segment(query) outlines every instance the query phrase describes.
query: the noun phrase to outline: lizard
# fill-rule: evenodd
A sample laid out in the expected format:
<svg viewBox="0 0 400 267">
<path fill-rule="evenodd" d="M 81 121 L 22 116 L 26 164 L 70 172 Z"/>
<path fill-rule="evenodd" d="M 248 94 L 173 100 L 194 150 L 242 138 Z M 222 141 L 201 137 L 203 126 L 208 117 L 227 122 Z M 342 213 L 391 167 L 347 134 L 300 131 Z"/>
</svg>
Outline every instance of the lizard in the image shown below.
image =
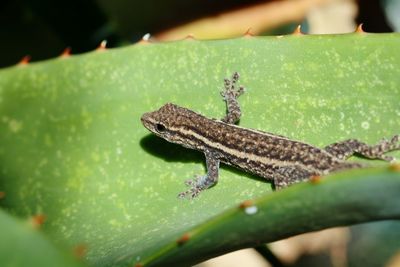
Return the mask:
<svg viewBox="0 0 400 267">
<path fill-rule="evenodd" d="M 375 145 L 369 145 L 357 139 L 349 139 L 331 144 L 323 148 L 319 148 L 304 142 L 290 139 L 284 136 L 258 130 L 241 127 L 236 125 L 241 116 L 241 109 L 237 98 L 245 92 L 245 87 L 236 85 L 240 76 L 236 71 L 230 79 L 224 79 L 224 90 L 221 95 L 226 103 L 226 116 L 220 120 L 208 118 L 193 111 L 171 103 L 166 104 L 156 111 L 144 113 L 141 118 L 142 125 L 154 134 L 170 142 L 203 152 L 205 156 L 207 172 L 205 175 L 198 175 L 184 183 L 190 188 L 177 196 L 181 198 L 195 198 L 202 191 L 216 184 L 218 180 L 220 162 L 233 166 L 250 173 L 265 178 L 273 183 L 276 191 L 296 183 L 309 180 L 312 176 L 319 176 L 342 170 L 367 167 L 366 163 L 345 160 L 355 153 L 369 159 L 379 159 L 387 161 L 395 161 L 394 157 L 385 155 L 388 151 L 400 150 L 400 135 L 394 135 L 390 140 L 384 139 Z"/>
</svg>

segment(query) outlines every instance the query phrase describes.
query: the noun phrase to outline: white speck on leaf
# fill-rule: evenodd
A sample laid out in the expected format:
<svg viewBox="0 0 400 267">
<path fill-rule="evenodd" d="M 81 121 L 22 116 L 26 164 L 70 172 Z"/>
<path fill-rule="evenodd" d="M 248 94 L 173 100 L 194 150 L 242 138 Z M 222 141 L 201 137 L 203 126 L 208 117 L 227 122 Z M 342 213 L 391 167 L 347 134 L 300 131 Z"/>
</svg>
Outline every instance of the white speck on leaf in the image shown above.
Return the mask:
<svg viewBox="0 0 400 267">
<path fill-rule="evenodd" d="M 258 211 L 258 210 L 257 206 L 251 206 L 247 207 L 244 209 L 245 213 L 249 215 L 253 215 L 257 213 Z"/>
<path fill-rule="evenodd" d="M 370 126 L 369 122 L 365 121 L 361 123 L 361 127 L 366 130 L 368 130 Z"/>
</svg>

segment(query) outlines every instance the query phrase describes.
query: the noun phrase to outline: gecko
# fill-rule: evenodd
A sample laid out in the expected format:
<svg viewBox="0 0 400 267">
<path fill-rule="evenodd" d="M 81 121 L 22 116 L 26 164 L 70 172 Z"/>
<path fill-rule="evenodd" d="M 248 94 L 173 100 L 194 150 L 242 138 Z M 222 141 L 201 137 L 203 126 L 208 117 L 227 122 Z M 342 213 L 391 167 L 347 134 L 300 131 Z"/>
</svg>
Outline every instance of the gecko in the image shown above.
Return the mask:
<svg viewBox="0 0 400 267">
<path fill-rule="evenodd" d="M 245 92 L 245 87 L 237 85 L 240 76 L 236 71 L 230 79 L 224 79 L 224 90 L 220 93 L 226 103 L 226 116 L 221 119 L 211 119 L 186 108 L 170 103 L 166 104 L 156 111 L 144 113 L 141 118 L 143 126 L 156 135 L 170 142 L 203 152 L 205 157 L 207 171 L 206 175 L 197 175 L 192 179 L 186 181 L 187 190 L 177 196 L 183 198 L 187 197 L 191 199 L 196 197 L 204 190 L 216 184 L 218 180 L 220 162 L 233 166 L 250 173 L 264 178 L 273 183 L 276 190 L 284 188 L 293 184 L 308 180 L 314 176 L 320 176 L 342 170 L 367 167 L 366 163 L 345 160 L 355 153 L 369 159 L 379 159 L 387 161 L 395 161 L 394 157 L 385 155 L 388 151 L 400 150 L 400 134 L 394 135 L 390 140 L 384 139 L 375 145 L 369 145 L 356 139 L 349 139 L 331 144 L 323 148 L 319 148 L 304 142 L 290 139 L 284 136 L 258 130 L 241 127 L 236 125 L 241 116 L 241 109 L 237 98 Z"/>
</svg>

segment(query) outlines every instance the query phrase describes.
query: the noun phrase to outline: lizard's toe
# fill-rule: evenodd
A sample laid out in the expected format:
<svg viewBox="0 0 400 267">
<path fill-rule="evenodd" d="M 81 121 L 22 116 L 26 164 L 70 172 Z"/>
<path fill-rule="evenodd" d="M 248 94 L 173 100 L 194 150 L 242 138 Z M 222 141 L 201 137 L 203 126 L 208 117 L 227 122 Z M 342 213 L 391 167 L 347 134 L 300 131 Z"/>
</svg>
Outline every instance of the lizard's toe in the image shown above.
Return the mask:
<svg viewBox="0 0 400 267">
<path fill-rule="evenodd" d="M 192 199 L 198 196 L 202 190 L 201 188 L 197 186 L 194 186 L 187 190 L 178 194 L 178 198 L 183 199 L 185 198 Z"/>
<path fill-rule="evenodd" d="M 186 186 L 193 186 L 199 183 L 199 180 L 202 179 L 203 176 L 201 175 L 195 175 L 194 178 L 186 180 L 184 183 Z"/>
</svg>

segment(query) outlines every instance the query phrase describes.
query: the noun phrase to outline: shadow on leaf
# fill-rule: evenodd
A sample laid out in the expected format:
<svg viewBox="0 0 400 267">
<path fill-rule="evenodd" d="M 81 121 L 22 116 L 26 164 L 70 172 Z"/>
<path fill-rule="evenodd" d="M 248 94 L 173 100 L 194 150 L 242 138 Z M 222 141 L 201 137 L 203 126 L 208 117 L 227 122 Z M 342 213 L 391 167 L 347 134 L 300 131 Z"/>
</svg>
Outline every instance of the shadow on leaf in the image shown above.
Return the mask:
<svg viewBox="0 0 400 267">
<path fill-rule="evenodd" d="M 202 163 L 206 169 L 204 156 L 201 152 L 185 148 L 179 145 L 168 142 L 152 134 L 149 134 L 141 139 L 140 146 L 148 153 L 156 157 L 161 158 L 167 162 L 180 162 L 187 163 L 191 162 Z M 261 177 L 253 175 L 231 166 L 222 163 L 221 168 L 227 170 L 241 176 L 255 180 L 264 182 L 269 183 L 267 180 Z"/>
</svg>

